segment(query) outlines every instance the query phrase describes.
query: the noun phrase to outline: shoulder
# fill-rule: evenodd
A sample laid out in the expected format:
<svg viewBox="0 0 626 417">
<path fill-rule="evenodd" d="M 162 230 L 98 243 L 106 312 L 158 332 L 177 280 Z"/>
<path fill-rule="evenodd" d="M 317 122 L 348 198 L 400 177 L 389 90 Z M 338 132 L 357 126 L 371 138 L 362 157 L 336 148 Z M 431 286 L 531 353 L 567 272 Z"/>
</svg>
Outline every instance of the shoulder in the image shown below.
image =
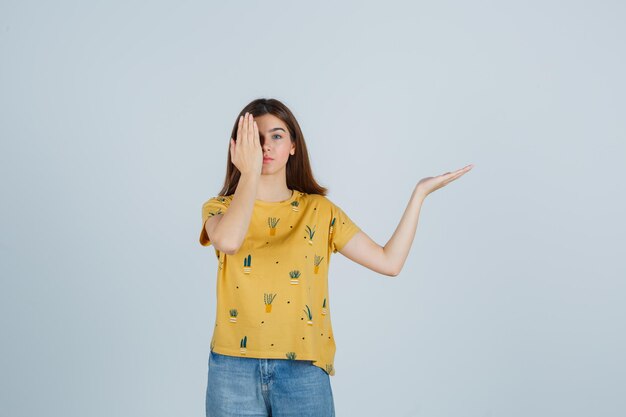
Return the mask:
<svg viewBox="0 0 626 417">
<path fill-rule="evenodd" d="M 316 210 L 317 214 L 321 214 L 332 217 L 337 216 L 341 209 L 331 199 L 326 196 L 319 194 L 305 194 L 304 198 L 307 204 L 304 206 L 311 211 Z"/>
<path fill-rule="evenodd" d="M 234 195 L 223 196 L 219 195 L 210 198 L 203 203 L 203 208 L 209 208 L 213 207 L 220 208 L 227 208 L 230 204 L 232 200 L 233 196 Z"/>
<path fill-rule="evenodd" d="M 318 194 L 311 194 L 312 197 L 313 195 L 313 201 L 319 205 L 323 207 L 325 207 L 331 210 L 336 210 L 338 207 L 332 199 L 326 196 Z"/>
<path fill-rule="evenodd" d="M 212 197 L 205 201 L 205 204 L 210 202 L 215 203 L 220 203 L 227 204 L 231 202 L 234 195 L 230 195 L 224 196 L 219 195 L 217 196 Z"/>
<path fill-rule="evenodd" d="M 325 196 L 320 194 L 312 194 L 304 193 L 300 192 L 300 196 L 299 197 L 302 201 L 310 203 L 315 206 L 322 207 L 330 207 L 334 204 Z"/>
</svg>

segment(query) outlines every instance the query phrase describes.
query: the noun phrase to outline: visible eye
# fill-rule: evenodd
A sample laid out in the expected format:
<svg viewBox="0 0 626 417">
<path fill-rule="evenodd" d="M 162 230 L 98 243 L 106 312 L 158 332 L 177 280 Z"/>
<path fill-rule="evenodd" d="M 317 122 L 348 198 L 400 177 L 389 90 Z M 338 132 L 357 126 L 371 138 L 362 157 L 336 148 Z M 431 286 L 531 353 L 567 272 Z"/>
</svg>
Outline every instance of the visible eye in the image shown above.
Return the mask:
<svg viewBox="0 0 626 417">
<path fill-rule="evenodd" d="M 280 138 L 282 137 L 278 134 L 274 135 L 273 134 L 273 138 L 277 137 Z"/>
</svg>

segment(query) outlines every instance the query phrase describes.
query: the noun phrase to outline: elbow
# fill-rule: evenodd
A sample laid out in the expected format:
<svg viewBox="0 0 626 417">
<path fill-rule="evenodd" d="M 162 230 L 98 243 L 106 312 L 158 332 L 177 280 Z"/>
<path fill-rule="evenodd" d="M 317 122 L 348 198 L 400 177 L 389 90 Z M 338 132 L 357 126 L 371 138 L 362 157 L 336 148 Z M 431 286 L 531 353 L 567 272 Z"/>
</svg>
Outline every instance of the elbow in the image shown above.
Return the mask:
<svg viewBox="0 0 626 417">
<path fill-rule="evenodd" d="M 233 249 L 226 247 L 222 247 L 217 249 L 221 251 L 219 252 L 222 252 L 228 255 L 234 255 L 237 251 Z"/>
<path fill-rule="evenodd" d="M 221 247 L 220 251 L 228 255 L 234 255 L 239 251 L 240 247 L 239 245 L 231 245 L 225 244 L 227 245 L 219 246 Z"/>
<path fill-rule="evenodd" d="M 225 254 L 232 255 L 236 254 L 239 250 L 241 245 L 236 243 L 221 239 L 218 235 L 213 241 L 214 247 Z"/>
</svg>

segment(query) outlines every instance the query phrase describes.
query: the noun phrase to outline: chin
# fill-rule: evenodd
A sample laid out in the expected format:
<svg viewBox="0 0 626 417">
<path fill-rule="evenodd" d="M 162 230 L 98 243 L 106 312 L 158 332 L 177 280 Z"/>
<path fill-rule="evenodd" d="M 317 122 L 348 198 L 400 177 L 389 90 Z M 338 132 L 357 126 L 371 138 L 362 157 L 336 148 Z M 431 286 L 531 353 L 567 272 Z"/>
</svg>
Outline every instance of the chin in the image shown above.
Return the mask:
<svg viewBox="0 0 626 417">
<path fill-rule="evenodd" d="M 271 171 L 270 172 L 270 167 L 264 164 L 263 169 L 262 167 L 262 172 L 269 173 L 274 173 L 278 172 L 282 169 L 284 169 L 287 167 L 285 166 L 277 166 L 273 164 Z"/>
</svg>

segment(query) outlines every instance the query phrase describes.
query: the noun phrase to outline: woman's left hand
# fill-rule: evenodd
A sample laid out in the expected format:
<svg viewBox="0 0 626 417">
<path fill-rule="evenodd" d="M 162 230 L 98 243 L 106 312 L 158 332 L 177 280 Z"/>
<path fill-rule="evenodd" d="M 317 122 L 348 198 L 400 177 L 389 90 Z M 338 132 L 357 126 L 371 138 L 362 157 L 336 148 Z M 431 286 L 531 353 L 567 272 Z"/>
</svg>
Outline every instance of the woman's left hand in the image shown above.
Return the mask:
<svg viewBox="0 0 626 417">
<path fill-rule="evenodd" d="M 416 186 L 415 192 L 425 197 L 434 191 L 444 186 L 460 177 L 473 168 L 474 164 L 470 164 L 454 172 L 447 172 L 441 175 L 434 177 L 427 177 L 420 180 Z"/>
</svg>

